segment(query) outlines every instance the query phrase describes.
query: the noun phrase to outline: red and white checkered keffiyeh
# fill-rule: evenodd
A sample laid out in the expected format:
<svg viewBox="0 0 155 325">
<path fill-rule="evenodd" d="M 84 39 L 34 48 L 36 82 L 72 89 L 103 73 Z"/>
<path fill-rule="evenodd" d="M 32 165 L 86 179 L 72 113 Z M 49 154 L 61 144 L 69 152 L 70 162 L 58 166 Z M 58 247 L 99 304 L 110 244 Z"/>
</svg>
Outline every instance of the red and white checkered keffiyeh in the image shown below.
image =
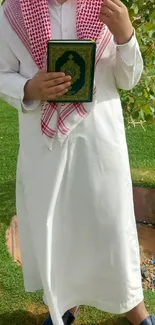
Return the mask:
<svg viewBox="0 0 155 325">
<path fill-rule="evenodd" d="M 52 30 L 50 22 L 50 17 L 48 4 L 48 0 L 6 0 L 4 6 L 4 12 L 11 26 L 22 41 L 33 58 L 39 69 L 43 69 L 47 51 L 47 41 L 52 38 Z M 57 136 L 62 142 L 69 134 L 90 112 L 84 108 L 83 104 L 77 103 L 71 103 L 63 106 L 58 114 L 57 105 L 54 103 L 42 102 L 42 111 L 41 126 L 42 132 L 50 143 Z M 77 39 L 92 39 L 97 41 L 96 65 L 97 64 L 103 52 L 110 40 L 111 34 L 107 27 L 99 20 L 100 7 L 103 0 L 77 0 L 76 20 L 77 26 Z M 91 105 L 87 105 L 88 108 Z"/>
</svg>

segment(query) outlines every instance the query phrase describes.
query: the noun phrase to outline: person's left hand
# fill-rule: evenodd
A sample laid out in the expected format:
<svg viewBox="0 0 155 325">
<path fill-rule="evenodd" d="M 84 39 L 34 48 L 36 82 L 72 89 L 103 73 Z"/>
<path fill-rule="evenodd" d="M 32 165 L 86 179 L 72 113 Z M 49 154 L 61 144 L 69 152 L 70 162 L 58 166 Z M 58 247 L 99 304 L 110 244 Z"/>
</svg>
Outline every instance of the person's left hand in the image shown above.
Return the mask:
<svg viewBox="0 0 155 325">
<path fill-rule="evenodd" d="M 123 44 L 129 41 L 132 36 L 134 29 L 130 20 L 128 10 L 126 6 L 119 0 L 103 0 L 103 5 L 102 3 L 99 19 L 105 24 L 106 24 L 109 29 L 114 36 L 117 43 L 119 44 Z"/>
</svg>

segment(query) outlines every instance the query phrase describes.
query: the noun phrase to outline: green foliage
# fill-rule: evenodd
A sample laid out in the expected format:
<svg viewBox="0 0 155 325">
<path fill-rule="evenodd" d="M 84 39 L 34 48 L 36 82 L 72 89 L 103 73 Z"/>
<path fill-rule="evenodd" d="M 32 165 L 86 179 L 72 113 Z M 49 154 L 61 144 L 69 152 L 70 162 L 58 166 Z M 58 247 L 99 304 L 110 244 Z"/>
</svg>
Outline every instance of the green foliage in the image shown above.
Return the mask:
<svg viewBox="0 0 155 325">
<path fill-rule="evenodd" d="M 140 45 L 141 50 L 144 62 L 144 71 L 141 79 L 138 85 L 131 91 L 125 92 L 121 91 L 122 104 L 123 104 L 125 120 L 129 123 L 134 124 L 134 122 L 141 121 L 142 123 L 146 121 L 151 123 L 154 119 L 155 115 L 155 0 L 131 0 L 123 0 L 123 3 L 128 7 L 131 19 L 135 28 L 138 41 Z"/>
</svg>

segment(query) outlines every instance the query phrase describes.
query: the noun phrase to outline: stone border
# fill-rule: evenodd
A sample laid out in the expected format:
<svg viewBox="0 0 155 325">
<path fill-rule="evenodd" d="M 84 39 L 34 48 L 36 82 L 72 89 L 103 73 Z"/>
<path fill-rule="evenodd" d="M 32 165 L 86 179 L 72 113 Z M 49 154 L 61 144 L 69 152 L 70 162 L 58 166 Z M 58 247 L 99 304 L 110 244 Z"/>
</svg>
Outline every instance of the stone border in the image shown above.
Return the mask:
<svg viewBox="0 0 155 325">
<path fill-rule="evenodd" d="M 8 249 L 9 252 L 13 259 L 17 264 L 21 266 L 21 258 L 20 249 L 19 240 L 18 225 L 17 216 L 14 216 L 6 233 L 6 242 Z"/>
<path fill-rule="evenodd" d="M 152 224 L 155 224 L 155 189 L 153 188 L 138 187 L 134 187 L 133 190 L 134 203 L 135 209 L 135 213 L 136 219 L 139 223 L 140 221 Z"/>
</svg>

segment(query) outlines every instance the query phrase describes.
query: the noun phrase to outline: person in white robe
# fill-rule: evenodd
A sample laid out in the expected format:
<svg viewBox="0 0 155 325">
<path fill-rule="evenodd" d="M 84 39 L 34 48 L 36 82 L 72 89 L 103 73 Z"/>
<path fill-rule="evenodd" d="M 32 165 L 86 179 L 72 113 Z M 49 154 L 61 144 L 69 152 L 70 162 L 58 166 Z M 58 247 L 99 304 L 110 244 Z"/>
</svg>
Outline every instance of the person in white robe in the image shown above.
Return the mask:
<svg viewBox="0 0 155 325">
<path fill-rule="evenodd" d="M 125 312 L 129 320 L 135 325 L 155 324 L 155 317 L 149 315 L 144 306 L 141 279 L 139 249 L 134 212 L 131 179 L 122 110 L 118 88 L 130 90 L 139 82 L 143 69 L 143 62 L 136 36 L 126 8 L 120 0 L 56 0 L 34 0 L 30 3 L 23 0 L 6 0 L 0 11 L 0 97 L 18 110 L 20 147 L 18 159 L 16 197 L 25 290 L 31 292 L 42 289 L 51 315 L 43 325 L 69 325 L 73 320 L 79 305 L 93 306 L 103 311 L 120 314 Z M 93 102 L 75 106 L 62 103 L 56 106 L 46 102 L 62 96 L 70 86 L 71 78 L 60 73 L 48 73 L 45 66 L 46 56 L 46 41 L 50 39 L 68 39 L 87 38 L 96 40 L 98 49 L 95 72 L 96 91 Z"/>
</svg>

